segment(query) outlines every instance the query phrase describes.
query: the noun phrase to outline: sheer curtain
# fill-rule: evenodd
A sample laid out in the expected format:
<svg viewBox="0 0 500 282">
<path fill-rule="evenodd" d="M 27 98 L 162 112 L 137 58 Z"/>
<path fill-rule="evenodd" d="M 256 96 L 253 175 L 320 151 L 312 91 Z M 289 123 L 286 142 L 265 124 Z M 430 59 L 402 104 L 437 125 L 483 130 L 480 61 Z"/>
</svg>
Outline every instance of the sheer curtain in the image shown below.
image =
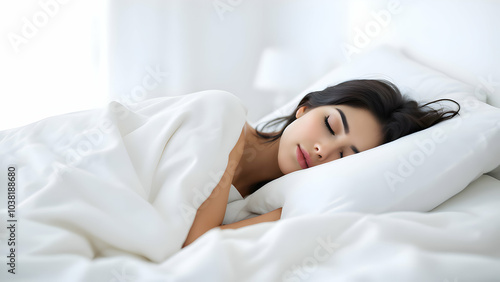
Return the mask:
<svg viewBox="0 0 500 282">
<path fill-rule="evenodd" d="M 232 1 L 231 11 L 219 13 L 213 4 L 217 1 L 148 0 L 144 1 L 124 0 L 111 0 L 109 11 L 109 75 L 111 99 L 131 102 L 155 97 L 179 95 L 209 89 L 219 89 L 229 91 L 241 97 L 247 105 L 252 104 L 256 107 L 259 93 L 252 92 L 253 79 L 262 43 L 262 33 L 265 29 L 262 12 L 262 1 Z M 148 80 L 156 82 L 148 88 L 142 82 Z M 158 79 L 150 80 L 151 72 L 156 73 Z"/>
<path fill-rule="evenodd" d="M 346 16 L 343 12 L 332 16 L 332 11 L 345 11 L 346 2 L 319 0 L 270 1 L 266 0 L 189 0 L 147 0 L 143 1 L 125 0 L 111 0 L 109 8 L 109 31 L 108 42 L 110 94 L 111 99 L 131 102 L 154 97 L 184 94 L 209 89 L 219 89 L 228 91 L 240 97 L 248 109 L 249 120 L 254 121 L 278 107 L 336 64 L 341 53 L 337 46 Z M 150 79 L 152 68 L 160 72 L 158 81 Z M 259 71 L 269 76 L 264 80 L 258 77 Z M 148 81 L 152 82 L 148 89 L 144 83 Z"/>
</svg>

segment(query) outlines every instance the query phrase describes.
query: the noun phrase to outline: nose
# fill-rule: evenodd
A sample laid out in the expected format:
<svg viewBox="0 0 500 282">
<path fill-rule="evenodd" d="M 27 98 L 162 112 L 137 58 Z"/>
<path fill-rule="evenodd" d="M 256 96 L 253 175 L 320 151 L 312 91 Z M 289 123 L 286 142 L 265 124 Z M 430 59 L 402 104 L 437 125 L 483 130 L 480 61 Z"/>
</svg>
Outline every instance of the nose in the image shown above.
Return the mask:
<svg viewBox="0 0 500 282">
<path fill-rule="evenodd" d="M 321 164 L 322 163 L 329 162 L 340 158 L 340 154 L 342 146 L 339 141 L 335 143 L 329 142 L 327 143 L 316 143 L 314 146 L 314 152 L 316 159 L 317 162 Z"/>
</svg>

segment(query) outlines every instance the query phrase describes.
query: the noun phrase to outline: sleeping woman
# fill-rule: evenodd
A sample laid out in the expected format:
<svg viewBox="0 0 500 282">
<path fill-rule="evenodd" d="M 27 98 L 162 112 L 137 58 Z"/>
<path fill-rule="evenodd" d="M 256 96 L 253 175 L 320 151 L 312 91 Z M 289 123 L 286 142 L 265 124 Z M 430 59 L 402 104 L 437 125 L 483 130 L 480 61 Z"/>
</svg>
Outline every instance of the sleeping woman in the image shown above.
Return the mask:
<svg viewBox="0 0 500 282">
<path fill-rule="evenodd" d="M 281 216 L 281 208 L 259 216 L 226 225 L 222 225 L 231 185 L 244 197 L 254 192 L 266 183 L 291 172 L 316 166 L 365 151 L 409 134 L 425 129 L 442 121 L 452 118 L 459 113 L 460 107 L 454 100 L 442 99 L 421 105 L 403 96 L 395 85 L 387 81 L 377 80 L 351 80 L 327 88 L 321 91 L 311 92 L 304 97 L 291 115 L 272 120 L 259 129 L 253 128 L 246 123 L 236 144 L 229 156 L 228 164 L 223 176 L 208 198 L 198 209 L 193 223 L 183 246 L 187 246 L 211 228 L 233 229 L 258 223 L 278 220 Z M 439 101 L 450 101 L 458 105 L 457 111 L 438 109 L 428 106 Z M 262 129 L 283 123 L 285 125 L 277 132 L 266 133 Z M 246 149 L 257 153 L 251 158 L 241 158 Z"/>
</svg>

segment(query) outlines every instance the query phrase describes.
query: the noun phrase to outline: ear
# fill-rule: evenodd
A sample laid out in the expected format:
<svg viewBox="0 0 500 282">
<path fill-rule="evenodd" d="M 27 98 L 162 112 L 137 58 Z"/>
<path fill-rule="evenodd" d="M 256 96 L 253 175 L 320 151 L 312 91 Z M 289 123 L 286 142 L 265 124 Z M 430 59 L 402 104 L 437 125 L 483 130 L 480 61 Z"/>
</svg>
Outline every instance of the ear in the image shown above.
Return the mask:
<svg viewBox="0 0 500 282">
<path fill-rule="evenodd" d="M 296 117 L 297 119 L 304 115 L 307 111 L 307 106 L 303 106 L 299 108 L 296 112 Z"/>
</svg>

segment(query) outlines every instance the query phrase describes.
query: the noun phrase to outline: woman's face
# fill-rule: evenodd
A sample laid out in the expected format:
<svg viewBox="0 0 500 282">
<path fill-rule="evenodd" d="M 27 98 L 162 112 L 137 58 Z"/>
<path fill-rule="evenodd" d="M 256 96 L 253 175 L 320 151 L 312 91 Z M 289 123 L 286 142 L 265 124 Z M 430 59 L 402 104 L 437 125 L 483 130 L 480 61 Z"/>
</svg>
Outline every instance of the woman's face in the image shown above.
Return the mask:
<svg viewBox="0 0 500 282">
<path fill-rule="evenodd" d="M 382 143 L 382 130 L 381 126 L 373 115 L 367 110 L 344 105 L 330 105 L 315 108 L 310 110 L 305 107 L 301 107 L 296 113 L 297 119 L 288 126 L 284 131 L 280 139 L 278 155 L 278 163 L 281 171 L 285 174 L 302 169 L 304 169 L 328 162 L 376 147 Z"/>
</svg>

